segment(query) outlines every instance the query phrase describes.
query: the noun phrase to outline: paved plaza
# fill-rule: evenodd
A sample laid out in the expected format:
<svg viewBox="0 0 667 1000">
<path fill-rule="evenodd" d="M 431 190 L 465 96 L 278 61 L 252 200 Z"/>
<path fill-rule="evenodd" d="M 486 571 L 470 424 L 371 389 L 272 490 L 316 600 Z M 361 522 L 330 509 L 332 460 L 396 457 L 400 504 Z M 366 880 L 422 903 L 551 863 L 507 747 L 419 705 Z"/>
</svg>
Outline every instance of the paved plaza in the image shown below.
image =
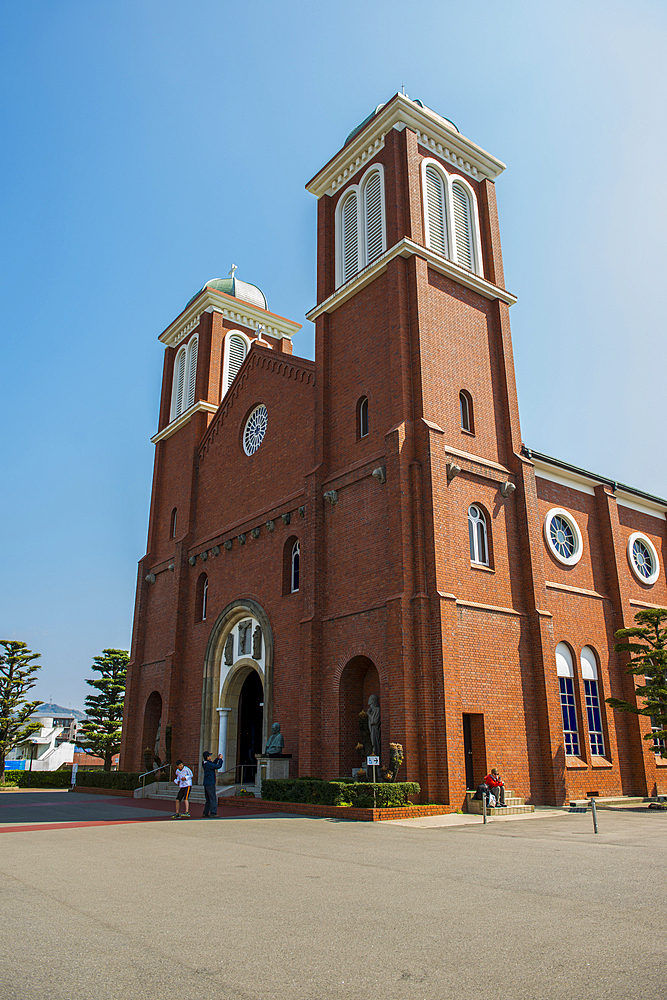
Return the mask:
<svg viewBox="0 0 667 1000">
<path fill-rule="evenodd" d="M 4 1000 L 304 1000 L 446 1000 L 462 998 L 540 1000 L 667 998 L 664 939 L 667 875 L 667 812 L 600 810 L 598 836 L 594 835 L 590 815 L 547 810 L 514 821 L 495 819 L 484 826 L 479 817 L 451 817 L 372 824 L 281 815 L 244 815 L 241 809 L 216 820 L 171 820 L 172 804 L 47 790 L 0 794 L 0 997 Z"/>
</svg>

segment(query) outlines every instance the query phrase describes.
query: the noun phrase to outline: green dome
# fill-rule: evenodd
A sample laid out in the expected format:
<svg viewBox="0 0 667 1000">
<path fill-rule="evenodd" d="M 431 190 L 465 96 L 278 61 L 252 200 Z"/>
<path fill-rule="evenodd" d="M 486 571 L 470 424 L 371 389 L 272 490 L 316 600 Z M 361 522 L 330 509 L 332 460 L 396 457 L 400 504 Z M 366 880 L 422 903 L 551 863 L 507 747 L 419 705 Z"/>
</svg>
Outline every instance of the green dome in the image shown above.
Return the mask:
<svg viewBox="0 0 667 1000">
<path fill-rule="evenodd" d="M 233 277 L 226 278 L 214 278 L 206 282 L 204 286 L 188 301 L 186 308 L 199 296 L 204 289 L 210 288 L 247 302 L 268 311 L 268 304 L 263 292 L 256 286 Z"/>
</svg>

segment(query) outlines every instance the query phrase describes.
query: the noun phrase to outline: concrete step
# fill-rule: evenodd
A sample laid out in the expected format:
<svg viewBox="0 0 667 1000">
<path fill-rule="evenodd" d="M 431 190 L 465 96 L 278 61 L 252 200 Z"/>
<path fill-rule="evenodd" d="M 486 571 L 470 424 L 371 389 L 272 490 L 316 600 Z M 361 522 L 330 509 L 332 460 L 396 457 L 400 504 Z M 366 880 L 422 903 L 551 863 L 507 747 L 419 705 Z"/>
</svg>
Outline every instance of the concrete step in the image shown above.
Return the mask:
<svg viewBox="0 0 667 1000">
<path fill-rule="evenodd" d="M 516 796 L 512 790 L 506 789 L 505 794 L 505 807 L 487 807 L 487 815 L 491 816 L 494 815 L 503 816 L 533 813 L 536 808 L 532 805 L 526 805 L 524 797 Z M 468 813 L 473 814 L 483 815 L 483 801 L 474 798 L 476 792 L 469 789 L 466 793 L 466 805 Z"/>
<path fill-rule="evenodd" d="M 167 782 L 161 782 L 147 786 L 145 798 L 175 801 L 179 789 L 175 784 Z M 205 794 L 203 785 L 193 785 L 190 792 L 189 801 L 191 802 L 205 804 Z M 238 793 L 239 788 L 244 786 L 236 785 L 217 786 L 217 798 L 232 797 Z M 248 785 L 248 790 L 254 791 L 254 785 Z"/>
<path fill-rule="evenodd" d="M 535 811 L 534 805 L 527 805 L 522 802 L 515 805 L 508 805 L 504 808 L 498 807 L 487 807 L 487 816 L 501 816 L 525 814 L 529 814 Z M 471 799 L 467 803 L 467 810 L 469 814 L 474 814 L 483 815 L 483 801 Z"/>
</svg>

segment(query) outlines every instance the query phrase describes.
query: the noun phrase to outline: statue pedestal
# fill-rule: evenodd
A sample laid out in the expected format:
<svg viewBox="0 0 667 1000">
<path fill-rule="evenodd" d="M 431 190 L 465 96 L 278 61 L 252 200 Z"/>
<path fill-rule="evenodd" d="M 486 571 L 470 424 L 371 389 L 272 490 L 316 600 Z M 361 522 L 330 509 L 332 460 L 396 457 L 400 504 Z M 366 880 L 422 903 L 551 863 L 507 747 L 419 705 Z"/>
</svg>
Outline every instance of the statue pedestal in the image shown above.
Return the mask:
<svg viewBox="0 0 667 1000">
<path fill-rule="evenodd" d="M 255 791 L 255 797 L 261 797 L 261 784 L 263 779 L 287 779 L 289 776 L 289 762 L 292 756 L 290 753 L 277 756 L 265 756 L 259 755 L 256 757 L 257 765 Z"/>
</svg>

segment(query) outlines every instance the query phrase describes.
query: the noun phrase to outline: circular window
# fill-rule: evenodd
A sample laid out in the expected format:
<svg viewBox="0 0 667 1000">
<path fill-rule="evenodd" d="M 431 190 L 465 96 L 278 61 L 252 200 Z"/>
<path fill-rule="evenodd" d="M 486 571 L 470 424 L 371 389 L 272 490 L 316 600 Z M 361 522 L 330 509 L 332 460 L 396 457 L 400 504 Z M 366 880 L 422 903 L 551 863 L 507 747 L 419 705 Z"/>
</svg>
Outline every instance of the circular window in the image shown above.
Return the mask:
<svg viewBox="0 0 667 1000">
<path fill-rule="evenodd" d="M 642 533 L 636 532 L 629 536 L 627 554 L 631 569 L 637 578 L 644 584 L 653 584 L 659 577 L 659 563 L 656 549 L 648 537 Z"/>
<path fill-rule="evenodd" d="M 581 532 L 574 518 L 565 509 L 555 508 L 548 512 L 544 526 L 545 539 L 550 550 L 557 560 L 566 565 L 571 566 L 577 564 L 582 555 L 583 549 Z"/>
<path fill-rule="evenodd" d="M 265 435 L 268 423 L 268 412 L 265 404 L 260 404 L 251 413 L 247 420 L 243 434 L 243 445 L 246 455 L 251 456 L 256 452 L 262 443 Z"/>
</svg>

